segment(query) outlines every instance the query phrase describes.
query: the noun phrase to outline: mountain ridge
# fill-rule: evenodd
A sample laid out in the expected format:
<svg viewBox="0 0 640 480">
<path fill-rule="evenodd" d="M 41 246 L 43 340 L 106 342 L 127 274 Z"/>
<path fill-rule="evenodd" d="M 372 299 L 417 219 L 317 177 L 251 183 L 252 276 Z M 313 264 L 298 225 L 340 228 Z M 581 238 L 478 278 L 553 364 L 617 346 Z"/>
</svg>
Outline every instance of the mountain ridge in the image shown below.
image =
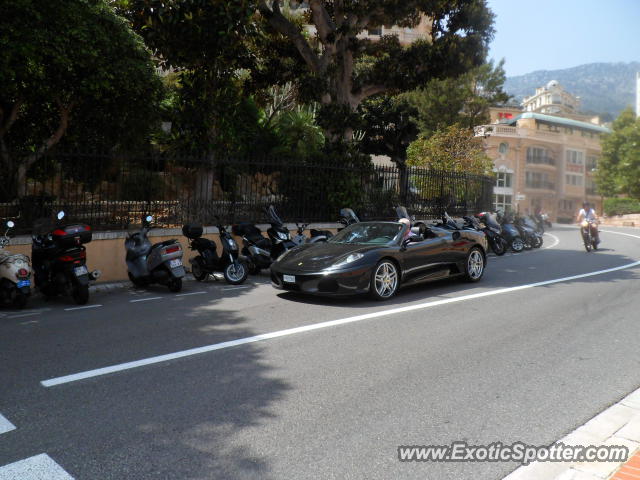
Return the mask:
<svg viewBox="0 0 640 480">
<path fill-rule="evenodd" d="M 545 85 L 552 80 L 556 80 L 569 92 L 580 97 L 581 101 L 580 111 L 587 114 L 598 114 L 603 116 L 605 120 L 609 117 L 614 118 L 627 107 L 635 105 L 636 72 L 640 72 L 640 62 L 597 62 L 564 69 L 550 70 L 538 70 L 522 75 L 507 77 L 504 88 L 507 93 L 513 96 L 513 103 L 519 103 L 526 97 L 534 94 L 536 88 Z"/>
</svg>

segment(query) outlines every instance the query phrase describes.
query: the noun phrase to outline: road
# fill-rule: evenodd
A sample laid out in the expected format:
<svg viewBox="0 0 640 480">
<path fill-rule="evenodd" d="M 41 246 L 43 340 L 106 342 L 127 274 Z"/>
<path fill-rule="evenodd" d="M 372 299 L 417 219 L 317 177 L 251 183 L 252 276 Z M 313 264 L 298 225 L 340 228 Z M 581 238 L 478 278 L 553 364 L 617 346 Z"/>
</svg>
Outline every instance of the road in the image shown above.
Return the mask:
<svg viewBox="0 0 640 480">
<path fill-rule="evenodd" d="M 0 479 L 4 480 L 2 466 L 45 453 L 48 463 L 37 463 L 51 478 L 102 479 L 499 479 L 517 467 L 512 463 L 399 463 L 397 456 L 398 445 L 448 444 L 453 441 L 547 444 L 558 439 L 640 386 L 638 266 L 609 270 L 640 261 L 640 233 L 631 229 L 605 229 L 601 252 L 586 254 L 575 228 L 557 227 L 546 237 L 546 249 L 491 259 L 481 284 L 447 281 L 403 290 L 389 302 L 380 303 L 365 299 L 326 299 L 302 297 L 274 290 L 266 277 L 252 277 L 245 288 L 231 288 L 222 283 L 187 283 L 181 297 L 161 287 L 92 295 L 92 308 L 74 310 L 64 299 L 48 302 L 34 301 L 26 312 L 0 311 Z M 90 373 L 86 379 L 69 378 L 62 383 L 44 387 L 43 381 L 210 345 L 219 349 L 122 367 L 110 374 Z M 251 337 L 306 326 L 274 337 Z M 16 428 L 1 433 L 3 419 Z M 246 338 L 238 344 L 217 344 Z"/>
</svg>

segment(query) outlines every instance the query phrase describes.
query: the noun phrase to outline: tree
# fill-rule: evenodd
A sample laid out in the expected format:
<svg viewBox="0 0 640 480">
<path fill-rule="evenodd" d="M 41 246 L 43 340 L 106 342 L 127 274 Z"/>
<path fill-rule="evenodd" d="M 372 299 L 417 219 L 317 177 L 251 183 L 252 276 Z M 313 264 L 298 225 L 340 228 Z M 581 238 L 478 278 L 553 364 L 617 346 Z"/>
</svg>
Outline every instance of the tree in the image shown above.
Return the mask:
<svg viewBox="0 0 640 480">
<path fill-rule="evenodd" d="M 613 123 L 612 132 L 605 137 L 602 143 L 602 156 L 599 162 L 596 174 L 597 187 L 601 195 L 611 196 L 621 193 L 636 198 L 640 198 L 640 119 L 636 119 L 635 112 L 630 108 L 626 108 Z"/>
<path fill-rule="evenodd" d="M 440 129 L 456 124 L 469 128 L 489 122 L 489 107 L 507 102 L 510 97 L 502 88 L 506 79 L 503 59 L 494 67 L 492 62 L 486 63 L 456 78 L 438 79 L 433 79 L 424 87 L 402 94 L 403 98 L 416 109 L 417 113 L 415 119 L 421 133 L 428 136 Z"/>
<path fill-rule="evenodd" d="M 393 97 L 381 96 L 364 101 L 359 109 L 362 118 L 364 135 L 360 145 L 363 152 L 374 155 L 386 155 L 397 165 L 400 174 L 398 188 L 401 198 L 406 194 L 408 186 L 408 180 L 406 164 L 408 146 L 417 138 L 418 132 L 417 124 L 412 120 L 417 115 L 417 111 L 400 96 Z"/>
<path fill-rule="evenodd" d="M 471 131 L 457 125 L 453 125 L 437 132 L 430 137 L 421 137 L 411 144 L 407 151 L 407 163 L 412 166 L 422 166 L 438 171 L 456 172 L 490 176 L 493 169 L 493 161 L 486 155 L 481 139 L 473 136 Z"/>
<path fill-rule="evenodd" d="M 306 19 L 315 29 L 314 36 L 283 12 L 280 0 L 259 0 L 258 7 L 260 12 L 274 30 L 294 44 L 299 56 L 303 59 L 308 70 L 317 80 L 316 96 L 328 113 L 324 114 L 326 129 L 335 136 L 351 139 L 350 118 L 364 99 L 383 93 L 399 93 L 424 85 L 431 79 L 457 76 L 482 63 L 485 57 L 487 46 L 493 34 L 492 23 L 493 17 L 484 0 L 367 0 L 355 2 L 340 0 L 310 0 Z M 406 47 L 402 46 L 396 36 L 385 36 L 376 42 L 358 37 L 362 32 L 384 25 L 397 25 L 403 27 L 416 27 L 423 18 L 430 24 L 430 39 L 417 41 Z"/>
<path fill-rule="evenodd" d="M 27 172 L 46 152 L 67 137 L 76 139 L 75 145 L 85 147 L 107 146 L 113 147 L 145 138 L 154 124 L 156 104 L 161 86 L 148 51 L 140 38 L 131 31 L 125 20 L 115 15 L 111 7 L 103 0 L 55 0 L 44 2 L 33 0 L 0 0 L 0 132 L 0 161 L 3 174 L 4 196 L 10 198 L 24 194 Z"/>
</svg>

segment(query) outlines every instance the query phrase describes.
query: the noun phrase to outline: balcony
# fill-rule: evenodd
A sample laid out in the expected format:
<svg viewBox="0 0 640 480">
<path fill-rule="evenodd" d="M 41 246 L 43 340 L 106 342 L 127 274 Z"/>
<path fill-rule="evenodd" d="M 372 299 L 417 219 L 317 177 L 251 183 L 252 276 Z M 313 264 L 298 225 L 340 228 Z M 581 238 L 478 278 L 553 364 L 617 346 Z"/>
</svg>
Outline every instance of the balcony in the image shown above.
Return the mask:
<svg viewBox="0 0 640 480">
<path fill-rule="evenodd" d="M 544 165 L 556 167 L 556 162 L 554 158 L 547 156 L 535 156 L 529 157 L 529 155 L 526 159 L 526 163 L 530 165 Z"/>
<path fill-rule="evenodd" d="M 526 188 L 531 189 L 554 190 L 555 190 L 555 185 L 553 182 L 545 181 L 537 181 L 533 180 L 535 181 L 527 181 L 525 184 Z"/>
</svg>

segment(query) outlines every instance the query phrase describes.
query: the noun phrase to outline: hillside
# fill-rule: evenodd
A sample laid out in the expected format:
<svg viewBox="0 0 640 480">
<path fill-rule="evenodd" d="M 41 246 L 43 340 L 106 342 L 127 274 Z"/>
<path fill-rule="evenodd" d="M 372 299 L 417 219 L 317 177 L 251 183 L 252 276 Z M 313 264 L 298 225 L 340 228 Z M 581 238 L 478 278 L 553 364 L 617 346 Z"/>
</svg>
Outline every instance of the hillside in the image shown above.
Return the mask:
<svg viewBox="0 0 640 480">
<path fill-rule="evenodd" d="M 581 108 L 584 113 L 610 114 L 615 118 L 626 106 L 635 106 L 635 96 L 636 72 L 640 71 L 640 61 L 630 63 L 599 63 L 587 64 L 562 70 L 542 70 L 519 76 L 509 77 L 505 84 L 505 90 L 514 97 L 515 102 L 519 103 L 524 97 L 534 94 L 536 87 L 543 86 L 551 80 L 557 80 L 567 90 L 573 94 L 581 97 Z"/>
</svg>

